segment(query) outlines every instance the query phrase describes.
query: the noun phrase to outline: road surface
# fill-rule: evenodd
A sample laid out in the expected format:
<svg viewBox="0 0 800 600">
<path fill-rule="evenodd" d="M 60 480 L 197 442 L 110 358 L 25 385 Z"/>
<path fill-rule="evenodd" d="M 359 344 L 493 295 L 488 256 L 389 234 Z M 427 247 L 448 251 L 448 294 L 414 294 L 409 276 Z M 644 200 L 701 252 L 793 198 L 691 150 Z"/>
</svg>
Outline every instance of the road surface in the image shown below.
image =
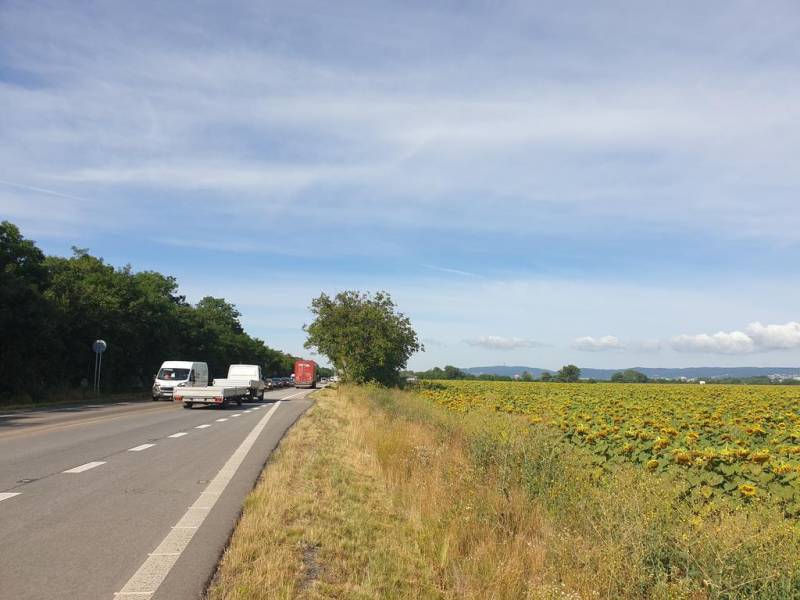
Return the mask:
<svg viewBox="0 0 800 600">
<path fill-rule="evenodd" d="M 177 600 L 201 598 L 237 519 L 245 496 L 250 491 L 272 450 L 286 431 L 312 403 L 306 396 L 311 391 L 289 388 L 267 392 L 265 401 L 222 410 L 206 407 L 185 410 L 179 403 L 150 401 L 0 414 L 0 600 L 92 600 Z"/>
</svg>

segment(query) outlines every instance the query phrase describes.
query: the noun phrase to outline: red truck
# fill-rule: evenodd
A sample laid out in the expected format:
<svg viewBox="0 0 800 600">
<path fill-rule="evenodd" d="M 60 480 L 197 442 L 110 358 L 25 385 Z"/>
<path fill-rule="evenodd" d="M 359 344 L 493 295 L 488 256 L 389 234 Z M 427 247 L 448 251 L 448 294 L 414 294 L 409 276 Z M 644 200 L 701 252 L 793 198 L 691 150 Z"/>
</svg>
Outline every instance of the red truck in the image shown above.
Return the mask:
<svg viewBox="0 0 800 600">
<path fill-rule="evenodd" d="M 294 371 L 294 384 L 296 388 L 315 388 L 317 380 L 317 365 L 314 361 L 300 359 L 295 362 Z"/>
</svg>

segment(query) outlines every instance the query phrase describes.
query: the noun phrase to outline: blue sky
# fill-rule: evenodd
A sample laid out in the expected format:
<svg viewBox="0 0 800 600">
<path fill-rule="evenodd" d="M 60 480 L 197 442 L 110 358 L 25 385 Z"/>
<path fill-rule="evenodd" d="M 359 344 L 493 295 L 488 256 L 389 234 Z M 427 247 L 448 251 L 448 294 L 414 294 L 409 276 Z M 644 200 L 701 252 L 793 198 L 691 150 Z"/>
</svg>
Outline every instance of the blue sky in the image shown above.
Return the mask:
<svg viewBox="0 0 800 600">
<path fill-rule="evenodd" d="M 795 2 L 596 2 L 339 3 L 3 2 L 0 9 L 0 217 L 10 219 L 49 253 L 67 254 L 71 245 L 86 247 L 111 262 L 173 274 L 191 301 L 212 293 L 237 303 L 247 329 L 276 347 L 301 354 L 309 301 L 321 291 L 387 289 L 414 323 L 428 350 L 412 359 L 411 366 L 517 364 L 555 368 L 567 362 L 594 367 L 732 365 L 790 366 L 800 361 L 800 291 L 796 283 L 800 261 L 799 154 L 800 148 L 800 8 Z"/>
</svg>

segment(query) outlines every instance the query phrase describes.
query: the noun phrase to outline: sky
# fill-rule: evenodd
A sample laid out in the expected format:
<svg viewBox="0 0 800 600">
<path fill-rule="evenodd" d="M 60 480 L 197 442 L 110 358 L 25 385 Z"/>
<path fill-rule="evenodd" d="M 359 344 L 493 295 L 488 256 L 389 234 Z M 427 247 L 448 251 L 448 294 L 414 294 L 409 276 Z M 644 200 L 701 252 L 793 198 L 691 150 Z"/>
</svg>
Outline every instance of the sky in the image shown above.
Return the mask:
<svg viewBox="0 0 800 600">
<path fill-rule="evenodd" d="M 305 356 L 303 327 L 312 297 L 345 289 L 388 290 L 427 348 L 412 358 L 409 367 L 511 365 L 556 368 L 566 363 L 609 369 L 636 366 L 792 366 L 800 363 L 800 168 L 800 5 L 792 1 L 621 2 L 469 2 L 116 2 L 3 0 L 0 4 L 0 218 L 12 221 L 49 254 L 68 255 L 75 245 L 116 264 L 175 275 L 189 301 L 219 295 L 238 305 L 247 331 L 279 349 Z"/>
</svg>

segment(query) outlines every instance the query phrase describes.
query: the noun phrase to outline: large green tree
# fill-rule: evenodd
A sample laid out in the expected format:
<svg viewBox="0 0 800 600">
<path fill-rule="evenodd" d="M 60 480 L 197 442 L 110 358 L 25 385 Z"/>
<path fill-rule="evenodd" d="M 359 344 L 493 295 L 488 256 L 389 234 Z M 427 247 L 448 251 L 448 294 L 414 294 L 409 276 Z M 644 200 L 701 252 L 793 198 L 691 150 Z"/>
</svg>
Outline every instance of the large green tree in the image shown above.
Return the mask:
<svg viewBox="0 0 800 600">
<path fill-rule="evenodd" d="M 646 375 L 633 369 L 627 369 L 627 370 L 615 372 L 611 377 L 611 381 L 617 383 L 645 383 L 649 380 Z"/>
<path fill-rule="evenodd" d="M 581 372 L 580 368 L 574 365 L 570 364 L 571 365 L 566 365 L 561 368 L 556 375 L 556 379 L 561 382 L 575 382 L 579 381 Z"/>
<path fill-rule="evenodd" d="M 374 381 L 386 385 L 393 385 L 398 382 L 400 370 L 406 367 L 408 359 L 416 352 L 424 349 L 420 343 L 408 317 L 398 312 L 388 292 L 379 292 L 372 294 L 355 291 L 344 291 L 332 298 L 324 293 L 312 300 L 310 309 L 315 318 L 311 324 L 303 326 L 308 336 L 305 346 L 327 357 L 344 381 L 359 383 Z"/>
</svg>

